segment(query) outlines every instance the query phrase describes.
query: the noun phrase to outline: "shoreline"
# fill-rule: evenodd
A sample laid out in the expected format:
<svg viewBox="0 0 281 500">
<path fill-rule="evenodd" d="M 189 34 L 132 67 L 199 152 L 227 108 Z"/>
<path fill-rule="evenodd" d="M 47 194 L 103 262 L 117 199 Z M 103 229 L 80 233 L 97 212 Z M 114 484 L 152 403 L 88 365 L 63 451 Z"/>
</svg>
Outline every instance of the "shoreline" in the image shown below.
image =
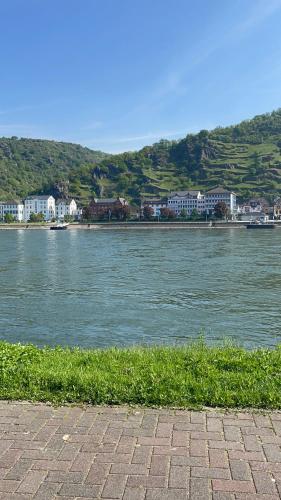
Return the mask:
<svg viewBox="0 0 281 500">
<path fill-rule="evenodd" d="M 211 227 L 208 222 L 127 222 L 105 223 L 77 223 L 69 224 L 67 228 L 69 230 L 109 230 L 132 229 L 200 229 L 206 229 L 210 230 L 215 229 L 228 229 L 239 228 L 237 229 L 246 228 L 249 222 L 242 221 L 236 222 L 215 222 Z M 10 224 L 0 224 L 0 230 L 49 230 L 53 224 L 51 223 L 42 224 L 22 223 L 14 223 Z M 281 228 L 281 221 L 275 221 L 274 223 L 276 226 Z"/>
</svg>

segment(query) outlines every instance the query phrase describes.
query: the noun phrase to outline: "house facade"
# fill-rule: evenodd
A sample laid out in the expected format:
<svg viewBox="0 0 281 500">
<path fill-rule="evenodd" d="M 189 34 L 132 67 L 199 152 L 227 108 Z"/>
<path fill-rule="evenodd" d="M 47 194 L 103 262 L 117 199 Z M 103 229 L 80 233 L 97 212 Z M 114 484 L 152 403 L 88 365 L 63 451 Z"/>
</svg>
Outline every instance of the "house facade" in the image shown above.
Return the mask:
<svg viewBox="0 0 281 500">
<path fill-rule="evenodd" d="M 205 211 L 205 207 L 204 194 L 197 190 L 189 190 L 187 191 L 181 191 L 171 192 L 168 198 L 167 207 L 171 210 L 178 216 L 180 215 L 183 210 L 189 215 L 195 210 L 200 214 L 201 214 Z"/>
<path fill-rule="evenodd" d="M 167 200 L 160 199 L 160 198 L 153 200 L 145 200 L 143 204 L 151 207 L 154 212 L 154 216 L 159 216 L 161 208 L 167 207 L 172 210 L 178 217 L 184 210 L 189 217 L 194 210 L 199 214 L 206 214 L 211 215 L 214 211 L 216 204 L 220 202 L 224 202 L 233 216 L 236 212 L 236 197 L 235 193 L 224 189 L 225 188 L 218 188 L 211 190 L 204 193 L 199 190 L 173 191 L 168 195 Z"/>
<path fill-rule="evenodd" d="M 7 214 L 11 214 L 14 218 L 16 221 L 20 222 L 24 220 L 24 207 L 23 203 L 18 201 L 13 200 L 9 200 L 4 202 L 0 202 L 0 219 L 2 222 L 5 218 L 6 213 Z"/>
<path fill-rule="evenodd" d="M 128 201 L 124 198 L 119 197 L 117 198 L 104 198 L 96 199 L 98 198 L 93 199 L 90 205 L 91 212 L 93 216 L 99 216 L 103 213 L 108 213 L 109 217 L 114 211 L 114 210 L 119 209 L 125 206 L 128 206 Z"/>
<path fill-rule="evenodd" d="M 224 202 L 228 208 L 231 215 L 235 214 L 236 210 L 236 194 L 223 188 L 218 187 L 214 189 L 210 190 L 205 193 L 205 210 L 207 214 L 213 214 L 216 204 L 220 202 Z"/>
<path fill-rule="evenodd" d="M 70 216 L 74 217 L 78 216 L 78 212 L 77 205 L 76 201 L 74 199 L 68 200 L 58 199 L 55 206 L 56 210 L 56 218 L 59 219 L 63 220 L 65 216 Z"/>
<path fill-rule="evenodd" d="M 149 206 L 153 211 L 153 216 L 155 217 L 159 217 L 161 214 L 161 208 L 167 208 L 167 199 L 165 198 L 154 198 L 156 199 L 151 199 L 143 200 L 142 205 L 141 207 L 142 211 L 145 206 Z"/>
<path fill-rule="evenodd" d="M 49 221 L 56 217 L 56 209 L 55 200 L 53 196 L 47 195 L 34 195 L 36 196 L 31 196 L 26 199 L 24 203 L 24 218 L 27 222 L 29 220 L 32 213 L 37 214 L 42 213 L 45 221 Z"/>
</svg>

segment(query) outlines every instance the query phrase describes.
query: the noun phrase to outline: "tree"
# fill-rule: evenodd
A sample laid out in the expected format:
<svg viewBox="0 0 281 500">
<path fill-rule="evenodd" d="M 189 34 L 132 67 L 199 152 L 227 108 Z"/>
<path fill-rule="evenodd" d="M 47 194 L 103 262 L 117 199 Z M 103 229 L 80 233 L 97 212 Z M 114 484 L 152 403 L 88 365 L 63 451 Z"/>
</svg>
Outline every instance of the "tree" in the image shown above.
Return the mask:
<svg viewBox="0 0 281 500">
<path fill-rule="evenodd" d="M 197 220 L 199 218 L 199 214 L 197 210 L 195 209 L 194 208 L 191 212 L 190 218 L 193 220 Z"/>
<path fill-rule="evenodd" d="M 153 208 L 147 205 L 145 205 L 143 209 L 143 216 L 145 220 L 150 220 L 152 219 L 154 215 L 154 211 Z"/>
<path fill-rule="evenodd" d="M 42 222 L 44 221 L 44 217 L 43 213 L 39 212 L 41 213 L 34 214 L 36 213 L 32 213 L 31 212 L 30 217 L 28 222 Z"/>
<path fill-rule="evenodd" d="M 180 218 L 181 218 L 185 219 L 187 216 L 187 210 L 186 209 L 182 209 L 180 213 Z"/>
<path fill-rule="evenodd" d="M 215 205 L 214 210 L 214 215 L 218 218 L 222 219 L 227 217 L 229 213 L 229 210 L 225 202 L 219 202 Z"/>
<path fill-rule="evenodd" d="M 175 212 L 172 210 L 168 208 L 164 207 L 163 206 L 160 210 L 161 217 L 164 219 L 174 219 L 176 216 Z"/>
<path fill-rule="evenodd" d="M 73 222 L 74 218 L 72 215 L 68 214 L 67 213 L 64 217 L 64 222 L 68 223 Z"/>
<path fill-rule="evenodd" d="M 114 217 L 118 220 L 123 221 L 128 220 L 128 219 L 130 215 L 130 208 L 128 205 L 124 205 L 122 206 L 118 206 L 113 209 L 112 212 L 113 217 Z"/>
<path fill-rule="evenodd" d="M 6 223 L 11 223 L 15 221 L 15 219 L 13 215 L 9 213 L 6 213 L 4 217 L 5 224 Z"/>
</svg>

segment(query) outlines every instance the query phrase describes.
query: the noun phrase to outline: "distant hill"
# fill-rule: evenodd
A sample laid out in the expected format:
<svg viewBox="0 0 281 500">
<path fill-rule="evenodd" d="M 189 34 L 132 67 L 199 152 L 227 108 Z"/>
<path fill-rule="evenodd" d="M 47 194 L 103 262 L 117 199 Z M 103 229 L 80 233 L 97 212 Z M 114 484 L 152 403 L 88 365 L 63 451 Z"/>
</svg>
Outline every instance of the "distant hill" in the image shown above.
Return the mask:
<svg viewBox="0 0 281 500">
<path fill-rule="evenodd" d="M 211 131 L 203 130 L 197 134 L 190 134 L 180 141 L 172 141 L 162 140 L 154 145 L 145 147 L 137 152 L 131 152 L 115 155 L 107 155 L 77 145 L 52 141 L 10 138 L 0 139 L 0 199 L 7 197 L 22 197 L 35 192 L 51 192 L 56 195 L 72 195 L 85 202 L 92 196 L 108 196 L 123 195 L 137 203 L 142 196 L 164 195 L 170 190 L 193 188 L 208 189 L 220 185 L 236 191 L 242 199 L 257 195 L 269 198 L 281 194 L 281 109 L 270 113 L 261 115 L 233 126 L 223 128 L 219 127 Z"/>
<path fill-rule="evenodd" d="M 92 150 L 75 144 L 44 140 L 39 140 L 13 137 L 11 138 L 0 138 L 0 199 L 13 198 L 22 198 L 29 194 L 52 192 L 57 195 L 70 193 L 80 198 L 90 196 L 91 192 L 91 185 L 88 178 L 84 181 L 83 175 L 85 164 L 87 172 L 106 156 L 104 153 Z"/>
</svg>

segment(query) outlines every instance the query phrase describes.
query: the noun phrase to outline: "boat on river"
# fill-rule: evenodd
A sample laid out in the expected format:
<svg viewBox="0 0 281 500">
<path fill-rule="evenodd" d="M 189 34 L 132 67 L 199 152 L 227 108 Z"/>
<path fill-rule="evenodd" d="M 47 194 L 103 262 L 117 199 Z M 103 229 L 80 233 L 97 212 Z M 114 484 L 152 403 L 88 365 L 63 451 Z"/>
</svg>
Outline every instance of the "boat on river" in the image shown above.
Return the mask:
<svg viewBox="0 0 281 500">
<path fill-rule="evenodd" d="M 69 224 L 56 224 L 58 225 L 50 226 L 50 230 L 66 230 L 68 225 Z"/>
<path fill-rule="evenodd" d="M 277 226 L 273 223 L 254 222 L 254 223 L 247 224 L 246 228 L 249 229 L 275 229 L 276 227 Z"/>
</svg>

